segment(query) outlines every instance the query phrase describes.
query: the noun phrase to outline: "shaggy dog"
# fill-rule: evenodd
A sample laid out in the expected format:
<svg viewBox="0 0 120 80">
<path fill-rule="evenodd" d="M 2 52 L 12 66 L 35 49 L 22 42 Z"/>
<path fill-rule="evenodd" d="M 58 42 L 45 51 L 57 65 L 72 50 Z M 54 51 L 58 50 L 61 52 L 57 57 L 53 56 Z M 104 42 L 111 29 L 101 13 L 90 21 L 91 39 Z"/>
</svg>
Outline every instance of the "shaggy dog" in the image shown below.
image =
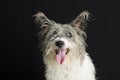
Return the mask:
<svg viewBox="0 0 120 80">
<path fill-rule="evenodd" d="M 40 45 L 39 47 L 43 54 L 43 59 L 45 66 L 45 76 L 46 80 L 95 80 L 95 69 L 91 59 L 86 51 L 86 43 L 85 41 L 86 35 L 85 31 L 84 31 L 87 24 L 87 22 L 89 19 L 89 15 L 90 13 L 86 11 L 84 11 L 71 22 L 72 23 L 66 24 L 56 23 L 56 22 L 47 18 L 42 12 L 38 12 L 35 16 L 35 21 L 36 23 L 39 28 L 39 33 L 38 33 Z"/>
</svg>

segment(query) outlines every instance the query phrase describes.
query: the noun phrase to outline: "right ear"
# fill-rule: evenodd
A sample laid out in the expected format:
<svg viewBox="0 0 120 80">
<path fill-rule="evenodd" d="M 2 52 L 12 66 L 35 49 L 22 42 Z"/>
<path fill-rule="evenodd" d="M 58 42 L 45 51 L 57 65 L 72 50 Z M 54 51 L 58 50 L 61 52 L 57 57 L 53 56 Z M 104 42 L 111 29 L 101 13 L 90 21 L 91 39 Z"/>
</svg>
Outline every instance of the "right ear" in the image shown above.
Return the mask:
<svg viewBox="0 0 120 80">
<path fill-rule="evenodd" d="M 41 28 L 43 28 L 51 26 L 53 23 L 52 21 L 47 18 L 44 14 L 45 13 L 39 12 L 36 14 L 32 16 L 35 17 L 35 21 L 37 25 Z"/>
</svg>

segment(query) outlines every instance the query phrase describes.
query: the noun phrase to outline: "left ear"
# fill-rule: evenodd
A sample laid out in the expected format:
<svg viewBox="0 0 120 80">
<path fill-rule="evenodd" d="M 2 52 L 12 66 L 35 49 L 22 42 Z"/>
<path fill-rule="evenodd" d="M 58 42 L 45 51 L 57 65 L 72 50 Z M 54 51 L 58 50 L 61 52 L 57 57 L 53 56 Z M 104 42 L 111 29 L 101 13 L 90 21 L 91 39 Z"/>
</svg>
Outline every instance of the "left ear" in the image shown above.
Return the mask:
<svg viewBox="0 0 120 80">
<path fill-rule="evenodd" d="M 76 28 L 78 28 L 84 30 L 87 25 L 87 21 L 89 21 L 90 17 L 90 13 L 87 11 L 82 11 L 84 12 L 80 12 L 82 13 L 74 19 L 71 23 L 72 26 Z"/>
</svg>

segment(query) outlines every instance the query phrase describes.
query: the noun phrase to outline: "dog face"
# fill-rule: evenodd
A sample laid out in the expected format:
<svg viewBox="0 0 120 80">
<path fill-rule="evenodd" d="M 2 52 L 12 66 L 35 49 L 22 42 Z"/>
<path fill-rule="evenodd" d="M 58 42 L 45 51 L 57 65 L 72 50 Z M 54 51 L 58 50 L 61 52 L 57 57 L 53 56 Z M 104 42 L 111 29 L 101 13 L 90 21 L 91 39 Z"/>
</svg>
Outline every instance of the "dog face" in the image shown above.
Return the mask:
<svg viewBox="0 0 120 80">
<path fill-rule="evenodd" d="M 55 61 L 60 64 L 63 64 L 65 60 L 70 62 L 70 61 L 74 60 L 78 58 L 81 58 L 81 62 L 84 57 L 85 51 L 85 46 L 86 44 L 84 39 L 86 38 L 86 35 L 84 31 L 85 27 L 87 23 L 87 21 L 89 18 L 89 13 L 86 11 L 83 12 L 78 16 L 69 24 L 63 24 L 57 23 L 53 21 L 48 19 L 42 12 L 37 13 L 35 16 L 35 21 L 38 26 L 40 31 L 39 32 L 38 34 L 40 42 L 40 48 L 43 53 L 44 60 L 45 59 L 46 59 L 53 62 L 54 61 Z"/>
</svg>

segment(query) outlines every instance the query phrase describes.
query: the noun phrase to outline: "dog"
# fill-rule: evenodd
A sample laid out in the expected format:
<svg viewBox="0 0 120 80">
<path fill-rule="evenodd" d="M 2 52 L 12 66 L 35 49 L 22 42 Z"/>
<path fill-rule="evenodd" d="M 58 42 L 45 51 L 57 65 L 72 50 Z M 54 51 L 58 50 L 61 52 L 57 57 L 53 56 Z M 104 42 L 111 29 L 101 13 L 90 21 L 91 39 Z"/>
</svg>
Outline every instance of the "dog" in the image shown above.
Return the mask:
<svg viewBox="0 0 120 80">
<path fill-rule="evenodd" d="M 90 14 L 88 11 L 84 11 L 80 13 L 71 23 L 67 24 L 56 23 L 56 22 L 47 18 L 42 12 L 38 12 L 38 13 L 34 15 L 35 19 L 35 23 L 38 27 L 39 31 L 38 33 L 39 43 L 39 48 L 42 53 L 43 60 L 45 65 L 45 76 L 46 80 L 96 80 L 95 75 L 96 73 L 94 65 L 89 55 L 86 51 L 86 47 L 87 45 L 85 41 L 86 37 L 85 29 L 90 18 Z"/>
</svg>

